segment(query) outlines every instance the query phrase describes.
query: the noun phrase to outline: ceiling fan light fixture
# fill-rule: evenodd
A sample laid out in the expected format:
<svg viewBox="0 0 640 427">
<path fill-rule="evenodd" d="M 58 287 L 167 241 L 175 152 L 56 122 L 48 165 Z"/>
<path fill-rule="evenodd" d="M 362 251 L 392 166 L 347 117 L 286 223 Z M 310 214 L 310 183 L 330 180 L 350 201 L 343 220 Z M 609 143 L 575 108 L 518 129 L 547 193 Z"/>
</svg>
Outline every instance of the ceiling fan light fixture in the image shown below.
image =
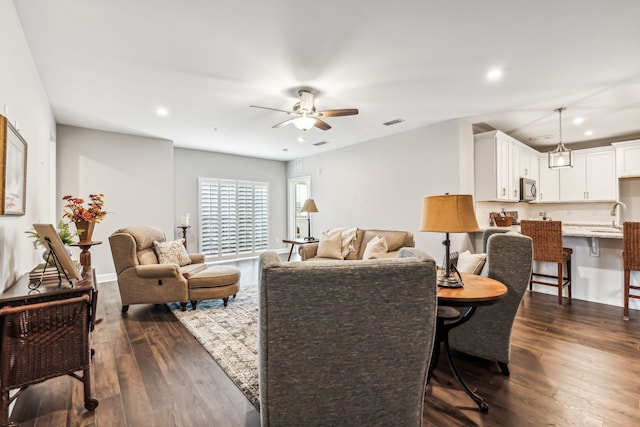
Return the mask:
<svg viewBox="0 0 640 427">
<path fill-rule="evenodd" d="M 554 111 L 559 113 L 559 142 L 557 147 L 552 151 L 548 153 L 548 167 L 552 169 L 557 169 L 562 168 L 573 167 L 573 160 L 572 151 L 566 148 L 562 142 L 562 112 L 567 108 L 561 107 L 554 110 Z"/>
<path fill-rule="evenodd" d="M 315 125 L 316 119 L 312 117 L 310 117 L 306 115 L 301 115 L 303 116 L 298 117 L 293 120 L 293 123 L 299 130 L 306 131 L 313 127 Z"/>
</svg>

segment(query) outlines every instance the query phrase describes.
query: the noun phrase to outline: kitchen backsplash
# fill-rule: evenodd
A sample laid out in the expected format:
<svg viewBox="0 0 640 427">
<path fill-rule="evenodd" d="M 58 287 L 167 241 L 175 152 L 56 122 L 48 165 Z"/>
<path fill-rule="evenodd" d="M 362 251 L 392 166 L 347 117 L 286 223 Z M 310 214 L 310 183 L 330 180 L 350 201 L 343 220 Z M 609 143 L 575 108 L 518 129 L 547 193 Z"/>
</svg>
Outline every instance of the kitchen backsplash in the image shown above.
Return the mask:
<svg viewBox="0 0 640 427">
<path fill-rule="evenodd" d="M 560 203 L 529 203 L 521 202 L 517 203 L 497 202 L 476 202 L 476 216 L 480 227 L 486 227 L 490 225 L 490 212 L 514 211 L 518 212 L 518 219 L 542 219 L 542 212 L 548 219 L 561 220 L 566 223 L 611 225 L 613 220 L 640 221 L 640 178 L 619 179 L 619 199 L 626 207 L 623 219 L 618 214 L 615 218 L 610 215 L 614 202 Z"/>
<path fill-rule="evenodd" d="M 613 204 L 609 202 L 603 203 L 550 203 L 546 204 L 538 203 L 533 204 L 525 203 L 478 202 L 476 204 L 476 216 L 480 227 L 486 227 L 490 225 L 490 212 L 510 211 L 514 211 L 518 212 L 518 219 L 543 219 L 544 215 L 546 219 L 559 220 L 567 223 L 590 224 L 598 224 L 609 225 L 617 218 L 610 215 Z M 626 217 L 627 221 L 632 219 L 629 215 L 629 210 L 627 207 Z"/>
</svg>

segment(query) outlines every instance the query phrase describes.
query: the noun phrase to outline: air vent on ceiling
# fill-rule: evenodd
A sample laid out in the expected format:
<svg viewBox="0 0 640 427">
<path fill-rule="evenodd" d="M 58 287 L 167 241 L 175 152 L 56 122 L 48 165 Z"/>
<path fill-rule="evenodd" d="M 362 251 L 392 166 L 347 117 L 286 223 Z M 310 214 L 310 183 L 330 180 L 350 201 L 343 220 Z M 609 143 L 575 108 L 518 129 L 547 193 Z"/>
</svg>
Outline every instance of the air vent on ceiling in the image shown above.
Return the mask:
<svg viewBox="0 0 640 427">
<path fill-rule="evenodd" d="M 315 146 L 320 146 L 330 143 L 327 141 L 321 141 L 316 143 L 312 144 Z"/>
<path fill-rule="evenodd" d="M 393 120 L 386 122 L 384 122 L 383 125 L 388 126 L 394 125 L 400 123 L 404 121 L 404 119 L 403 119 L 398 118 Z"/>
</svg>

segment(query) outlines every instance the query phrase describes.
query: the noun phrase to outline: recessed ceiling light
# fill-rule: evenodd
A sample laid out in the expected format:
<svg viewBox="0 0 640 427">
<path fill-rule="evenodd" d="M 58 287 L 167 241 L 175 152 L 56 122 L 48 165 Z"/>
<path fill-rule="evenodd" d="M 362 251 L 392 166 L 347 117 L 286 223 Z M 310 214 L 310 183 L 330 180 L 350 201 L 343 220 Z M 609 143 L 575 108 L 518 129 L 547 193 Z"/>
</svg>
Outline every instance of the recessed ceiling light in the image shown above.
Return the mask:
<svg viewBox="0 0 640 427">
<path fill-rule="evenodd" d="M 593 135 L 593 131 L 589 130 L 588 130 L 583 134 L 586 136 L 591 136 Z"/>
<path fill-rule="evenodd" d="M 306 142 L 305 141 L 304 137 L 301 136 L 297 138 L 297 142 L 304 143 L 302 142 Z"/>
<path fill-rule="evenodd" d="M 582 117 L 576 117 L 575 119 L 574 117 L 573 124 L 580 124 L 584 122 L 584 118 Z"/>
<path fill-rule="evenodd" d="M 168 110 L 164 107 L 157 107 L 155 111 L 158 116 L 163 117 L 168 115 Z"/>
<path fill-rule="evenodd" d="M 486 78 L 491 81 L 496 81 L 501 79 L 503 75 L 503 70 L 499 68 L 495 68 L 491 70 L 486 74 Z"/>
</svg>

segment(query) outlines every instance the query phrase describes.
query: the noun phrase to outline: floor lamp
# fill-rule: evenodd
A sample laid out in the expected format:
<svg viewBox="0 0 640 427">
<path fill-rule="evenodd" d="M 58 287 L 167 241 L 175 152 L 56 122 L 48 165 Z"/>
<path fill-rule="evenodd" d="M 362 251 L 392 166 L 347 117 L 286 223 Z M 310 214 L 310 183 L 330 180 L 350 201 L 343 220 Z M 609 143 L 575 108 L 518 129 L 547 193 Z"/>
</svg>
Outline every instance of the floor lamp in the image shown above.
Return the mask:
<svg viewBox="0 0 640 427">
<path fill-rule="evenodd" d="M 311 240 L 315 240 L 315 238 L 311 236 L 310 218 L 310 214 L 319 212 L 314 200 L 312 199 L 306 199 L 300 210 L 301 213 L 307 213 L 308 229 L 308 235 L 304 239 L 308 241 Z"/>
<path fill-rule="evenodd" d="M 454 195 L 444 194 L 446 195 L 430 196 L 424 198 L 421 226 L 419 231 L 438 232 L 442 232 L 446 233 L 446 237 L 442 244 L 445 246 L 445 261 L 444 272 L 438 276 L 438 286 L 447 287 L 463 287 L 462 280 L 452 272 L 450 260 L 450 246 L 449 233 L 463 233 L 479 231 L 474 209 L 473 200 L 471 195 L 464 195 L 460 194 Z"/>
</svg>

